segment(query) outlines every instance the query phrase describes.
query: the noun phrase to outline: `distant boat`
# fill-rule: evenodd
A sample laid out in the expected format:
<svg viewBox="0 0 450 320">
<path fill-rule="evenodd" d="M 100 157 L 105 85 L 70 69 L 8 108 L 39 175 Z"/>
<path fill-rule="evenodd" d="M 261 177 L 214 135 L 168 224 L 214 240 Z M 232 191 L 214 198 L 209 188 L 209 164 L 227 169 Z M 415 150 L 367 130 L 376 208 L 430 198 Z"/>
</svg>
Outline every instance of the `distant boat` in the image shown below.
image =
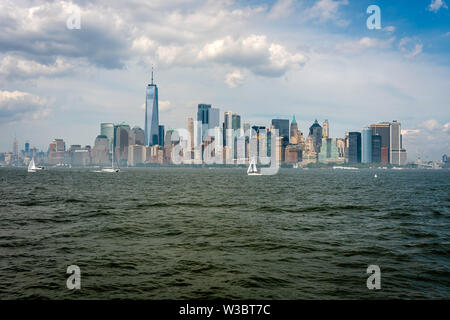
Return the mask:
<svg viewBox="0 0 450 320">
<path fill-rule="evenodd" d="M 112 163 L 111 168 L 103 168 L 102 167 L 101 172 L 112 173 L 116 172 L 120 172 L 120 169 L 118 168 L 114 168 L 114 150 L 112 153 Z"/>
<path fill-rule="evenodd" d="M 33 157 L 30 162 L 28 168 L 28 172 L 32 173 L 37 171 L 38 170 L 44 170 L 45 168 L 46 167 L 39 166 L 39 167 L 35 165 L 34 157 Z"/>
<path fill-rule="evenodd" d="M 249 176 L 253 176 L 262 175 L 257 169 L 255 160 L 253 159 L 252 159 L 248 168 L 247 173 Z"/>
<path fill-rule="evenodd" d="M 337 169 L 348 170 L 359 170 L 359 169 L 355 167 L 351 167 L 337 166 L 333 166 L 333 169 Z"/>
<path fill-rule="evenodd" d="M 377 174 L 376 175 L 375 173 L 374 178 L 377 178 Z"/>
<path fill-rule="evenodd" d="M 30 162 L 28 168 L 28 172 L 31 173 L 36 172 L 37 168 L 35 165 L 34 158 L 35 157 L 33 157 Z"/>
</svg>

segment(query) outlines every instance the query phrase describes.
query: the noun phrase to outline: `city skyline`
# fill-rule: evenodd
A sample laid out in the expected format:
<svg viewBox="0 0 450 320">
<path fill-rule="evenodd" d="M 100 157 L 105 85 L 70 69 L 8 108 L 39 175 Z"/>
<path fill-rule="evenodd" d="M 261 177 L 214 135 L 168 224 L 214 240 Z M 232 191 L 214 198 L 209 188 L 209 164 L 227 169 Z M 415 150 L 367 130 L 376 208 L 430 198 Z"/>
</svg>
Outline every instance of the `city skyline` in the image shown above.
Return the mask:
<svg viewBox="0 0 450 320">
<path fill-rule="evenodd" d="M 393 4 L 380 0 L 382 30 L 368 30 L 365 26 L 367 15 L 365 11 L 370 2 L 340 1 L 279 1 L 246 2 L 222 1 L 212 2 L 200 1 L 182 6 L 169 2 L 148 4 L 137 1 L 134 8 L 124 8 L 120 3 L 91 1 L 76 3 L 80 10 L 81 28 L 72 30 L 66 28 L 66 20 L 74 11 L 58 2 L 37 6 L 31 2 L 3 2 L 0 8 L 6 19 L 17 27 L 0 40 L 0 122 L 0 151 L 11 151 L 14 134 L 22 145 L 26 141 L 44 150 L 51 139 L 61 136 L 72 143 L 93 144 L 99 122 L 119 123 L 125 121 L 145 128 L 142 113 L 145 109 L 142 86 L 150 82 L 151 65 L 155 64 L 159 94 L 159 122 L 168 125 L 165 129 L 186 127 L 185 119 L 195 114 L 198 103 L 206 102 L 222 110 L 236 110 L 248 123 L 266 126 L 274 117 L 289 119 L 295 114 L 301 130 L 305 133 L 313 119 L 330 120 L 330 136 L 342 137 L 346 131 L 360 131 L 367 124 L 396 119 L 401 121 L 410 162 L 416 158 L 440 159 L 443 154 L 449 154 L 450 122 L 448 113 L 449 97 L 444 94 L 450 85 L 450 63 L 448 59 L 450 23 L 448 7 L 431 7 L 431 1 Z M 56 38 L 47 38 L 46 34 L 54 34 Z"/>
</svg>

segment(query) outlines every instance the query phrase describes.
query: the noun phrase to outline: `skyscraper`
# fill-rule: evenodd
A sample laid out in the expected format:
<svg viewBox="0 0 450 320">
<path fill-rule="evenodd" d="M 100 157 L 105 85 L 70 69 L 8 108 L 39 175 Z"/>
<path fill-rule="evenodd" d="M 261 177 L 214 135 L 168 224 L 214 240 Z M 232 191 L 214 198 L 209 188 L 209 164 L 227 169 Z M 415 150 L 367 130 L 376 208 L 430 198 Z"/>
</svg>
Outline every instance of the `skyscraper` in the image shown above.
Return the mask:
<svg viewBox="0 0 450 320">
<path fill-rule="evenodd" d="M 223 145 L 226 146 L 230 144 L 231 144 L 231 140 L 232 134 L 231 132 L 232 128 L 232 113 L 231 111 L 227 111 L 225 112 L 224 113 L 223 133 Z"/>
<path fill-rule="evenodd" d="M 207 136 L 207 132 L 209 128 L 210 115 L 211 105 L 209 104 L 198 104 L 197 119 L 197 120 L 201 126 L 202 138 L 201 136 L 202 142 L 205 141 L 205 140 Z"/>
<path fill-rule="evenodd" d="M 272 126 L 279 131 L 279 136 L 282 137 L 282 142 L 285 146 L 286 145 L 289 143 L 289 120 L 287 119 L 272 119 Z"/>
<path fill-rule="evenodd" d="M 163 146 L 164 146 L 164 136 L 165 136 L 164 132 L 165 128 L 164 125 L 159 125 L 158 128 L 158 137 L 159 135 L 158 145 Z"/>
<path fill-rule="evenodd" d="M 159 144 L 159 118 L 158 95 L 158 89 L 157 85 L 153 83 L 153 68 L 152 70 L 151 84 L 148 84 L 146 90 L 146 98 L 145 121 L 145 144 L 151 146 Z"/>
<path fill-rule="evenodd" d="M 290 127 L 290 143 L 294 144 L 298 144 L 299 143 L 298 138 L 299 134 L 298 125 L 295 118 L 295 115 L 293 115 L 293 118 Z"/>
<path fill-rule="evenodd" d="M 17 137 L 14 137 L 13 144 L 13 153 L 14 157 L 17 157 L 18 155 L 18 142 L 16 138 Z"/>
<path fill-rule="evenodd" d="M 314 148 L 316 153 L 319 153 L 322 141 L 322 128 L 316 119 L 309 129 L 309 135 L 311 135 L 313 140 Z"/>
<path fill-rule="evenodd" d="M 237 130 L 241 128 L 241 119 L 240 115 L 239 115 L 235 113 L 233 114 L 232 115 L 232 128 L 233 130 Z"/>
<path fill-rule="evenodd" d="M 372 162 L 375 163 L 381 163 L 381 136 L 379 135 L 372 135 Z"/>
<path fill-rule="evenodd" d="M 134 126 L 136 127 L 133 127 L 132 131 L 134 139 L 134 143 L 131 144 L 140 145 L 145 145 L 145 133 L 143 129 L 138 126 Z"/>
<path fill-rule="evenodd" d="M 390 153 L 389 155 L 390 159 L 390 163 L 398 165 L 402 165 L 406 164 L 407 160 L 407 155 L 405 150 L 402 145 L 401 125 L 396 119 L 390 123 Z"/>
<path fill-rule="evenodd" d="M 390 139 L 390 124 L 387 122 L 379 122 L 381 123 L 372 124 L 370 125 L 371 129 L 372 127 L 373 135 L 379 135 L 381 138 L 381 163 L 385 164 L 389 163 L 389 159 Z"/>
<path fill-rule="evenodd" d="M 349 163 L 360 163 L 361 161 L 361 133 L 359 132 L 349 132 L 349 136 L 348 159 Z"/>
<path fill-rule="evenodd" d="M 286 147 L 289 143 L 289 120 L 287 119 L 272 119 L 272 125 L 274 129 L 278 129 L 278 131 L 280 139 L 280 150 L 279 150 L 281 162 L 285 162 L 285 149 Z"/>
<path fill-rule="evenodd" d="M 110 152 L 112 152 L 114 144 L 114 124 L 112 123 L 101 123 L 101 126 L 100 135 L 105 136 L 109 139 L 109 148 Z"/>
<path fill-rule="evenodd" d="M 323 138 L 329 138 L 329 124 L 328 120 L 325 120 L 323 123 L 323 130 L 322 134 Z"/>
<path fill-rule="evenodd" d="M 209 129 L 213 129 L 220 126 L 220 109 L 216 108 L 211 108 L 210 110 L 208 126 Z"/>
<path fill-rule="evenodd" d="M 362 143 L 361 147 L 362 151 L 362 163 L 371 163 L 372 161 L 372 130 L 370 127 L 366 127 L 362 129 Z"/>
<path fill-rule="evenodd" d="M 188 149 L 189 155 L 189 159 L 193 159 L 194 151 L 194 122 L 193 118 L 189 117 L 187 123 L 187 130 L 189 134 Z"/>
</svg>

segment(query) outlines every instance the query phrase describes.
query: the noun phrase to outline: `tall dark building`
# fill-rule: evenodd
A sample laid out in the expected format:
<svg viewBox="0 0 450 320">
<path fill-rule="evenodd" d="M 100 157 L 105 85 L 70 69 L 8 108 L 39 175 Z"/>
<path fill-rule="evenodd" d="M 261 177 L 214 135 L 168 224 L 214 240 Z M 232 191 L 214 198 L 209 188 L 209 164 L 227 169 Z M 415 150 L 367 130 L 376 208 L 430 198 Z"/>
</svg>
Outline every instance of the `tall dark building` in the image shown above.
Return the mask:
<svg viewBox="0 0 450 320">
<path fill-rule="evenodd" d="M 315 150 L 315 152 L 319 153 L 322 142 L 322 128 L 316 119 L 312 126 L 309 129 L 309 135 L 313 136 L 312 137 Z"/>
<path fill-rule="evenodd" d="M 159 140 L 158 144 L 161 146 L 164 146 L 164 136 L 165 134 L 164 129 L 164 125 L 159 125 L 158 129 L 159 135 Z"/>
<path fill-rule="evenodd" d="M 380 135 L 372 135 L 372 162 L 375 163 L 381 163 L 381 139 L 382 139 Z"/>
<path fill-rule="evenodd" d="M 289 136 L 290 132 L 289 127 L 289 120 L 285 119 L 272 119 L 272 124 L 274 127 L 274 128 L 279 130 L 279 136 L 282 137 L 282 141 L 283 145 L 287 145 L 289 142 Z"/>
<path fill-rule="evenodd" d="M 348 159 L 349 163 L 360 163 L 361 161 L 361 133 L 359 132 L 349 132 L 349 140 L 348 155 Z"/>
<path fill-rule="evenodd" d="M 373 135 L 377 135 L 381 136 L 381 148 L 382 152 L 381 163 L 389 163 L 390 159 L 389 160 L 390 140 L 391 140 L 390 135 L 390 124 L 387 122 L 380 122 L 382 123 L 378 123 L 370 125 L 372 129 L 373 133 Z"/>
<path fill-rule="evenodd" d="M 211 108 L 211 105 L 207 104 L 198 104 L 197 120 L 203 124 L 208 124 L 209 122 L 209 112 Z"/>
<path fill-rule="evenodd" d="M 241 128 L 241 119 L 240 115 L 236 114 L 232 114 L 232 128 L 233 130 L 237 130 Z"/>
<path fill-rule="evenodd" d="M 289 120 L 285 119 L 272 119 L 272 126 L 279 131 L 279 135 L 282 139 L 281 152 L 281 162 L 285 163 L 285 151 L 286 147 L 289 143 L 289 137 L 290 133 L 289 126 Z"/>
</svg>

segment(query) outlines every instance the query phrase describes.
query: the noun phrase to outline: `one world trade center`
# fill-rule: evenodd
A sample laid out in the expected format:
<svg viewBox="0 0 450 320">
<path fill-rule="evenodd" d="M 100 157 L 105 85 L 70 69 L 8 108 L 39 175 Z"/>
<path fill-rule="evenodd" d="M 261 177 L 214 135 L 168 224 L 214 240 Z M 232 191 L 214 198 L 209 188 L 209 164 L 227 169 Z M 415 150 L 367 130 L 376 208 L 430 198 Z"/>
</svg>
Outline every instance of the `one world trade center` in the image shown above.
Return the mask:
<svg viewBox="0 0 450 320">
<path fill-rule="evenodd" d="M 152 70 L 151 84 L 148 84 L 146 90 L 146 97 L 145 120 L 145 144 L 150 146 L 157 145 L 159 141 L 159 119 L 158 96 L 158 90 L 157 86 L 153 82 L 153 68 Z"/>
</svg>

